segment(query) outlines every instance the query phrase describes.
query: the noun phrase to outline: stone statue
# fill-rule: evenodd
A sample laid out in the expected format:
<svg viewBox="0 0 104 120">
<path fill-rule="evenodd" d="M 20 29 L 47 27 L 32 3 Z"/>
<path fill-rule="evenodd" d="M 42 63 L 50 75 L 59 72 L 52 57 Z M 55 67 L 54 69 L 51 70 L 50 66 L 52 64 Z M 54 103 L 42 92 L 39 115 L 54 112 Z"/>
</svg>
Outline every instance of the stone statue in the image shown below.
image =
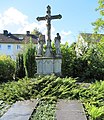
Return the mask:
<svg viewBox="0 0 104 120">
<path fill-rule="evenodd" d="M 55 19 L 60 19 L 63 17 L 59 14 L 60 15 L 51 15 L 51 8 L 48 4 L 47 9 L 46 14 L 47 12 L 46 16 L 40 17 L 35 18 L 39 21 L 43 20 L 47 21 L 47 25 L 46 23 L 47 29 L 47 44 L 45 56 L 48 57 L 52 57 L 52 54 L 51 49 L 52 51 L 51 42 L 51 21 Z"/>
<path fill-rule="evenodd" d="M 42 56 L 43 54 L 43 45 L 45 42 L 45 36 L 43 35 L 39 35 L 38 48 L 37 52 L 37 56 Z"/>
<path fill-rule="evenodd" d="M 61 37 L 59 34 L 60 33 L 57 33 L 57 37 L 55 37 L 55 44 L 56 52 L 56 56 L 61 57 L 61 48 L 60 50 Z"/>
<path fill-rule="evenodd" d="M 58 32 L 56 39 L 55 37 L 56 54 L 57 54 L 55 57 L 52 51 L 51 40 L 51 23 L 52 21 L 57 19 L 61 19 L 63 17 L 59 14 L 60 15 L 51 15 L 51 8 L 48 4 L 47 8 L 46 15 L 42 17 L 37 17 L 36 19 L 39 21 L 46 21 L 47 33 L 46 50 L 44 52 L 45 54 L 43 55 L 43 42 L 42 42 L 40 37 L 39 41 L 38 50 L 38 55 L 40 55 L 36 57 L 37 67 L 37 74 L 49 75 L 55 73 L 53 74 L 60 75 L 61 75 L 61 68 L 62 60 L 60 46 L 60 42 L 61 38 Z M 41 56 L 42 54 L 43 56 Z"/>
</svg>

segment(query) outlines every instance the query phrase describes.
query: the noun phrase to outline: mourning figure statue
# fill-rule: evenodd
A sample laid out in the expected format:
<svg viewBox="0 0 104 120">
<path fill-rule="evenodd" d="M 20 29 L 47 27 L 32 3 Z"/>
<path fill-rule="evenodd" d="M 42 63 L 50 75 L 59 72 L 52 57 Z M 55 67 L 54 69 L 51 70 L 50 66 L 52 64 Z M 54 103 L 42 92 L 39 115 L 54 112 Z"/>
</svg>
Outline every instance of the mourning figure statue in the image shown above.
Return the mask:
<svg viewBox="0 0 104 120">
<path fill-rule="evenodd" d="M 61 57 L 61 48 L 60 50 L 61 37 L 58 32 L 57 34 L 57 38 L 56 36 L 54 41 L 55 43 L 56 52 L 56 56 Z"/>
<path fill-rule="evenodd" d="M 45 36 L 43 35 L 39 35 L 38 48 L 37 52 L 37 56 L 42 56 L 43 54 L 43 45 L 45 42 Z"/>
</svg>

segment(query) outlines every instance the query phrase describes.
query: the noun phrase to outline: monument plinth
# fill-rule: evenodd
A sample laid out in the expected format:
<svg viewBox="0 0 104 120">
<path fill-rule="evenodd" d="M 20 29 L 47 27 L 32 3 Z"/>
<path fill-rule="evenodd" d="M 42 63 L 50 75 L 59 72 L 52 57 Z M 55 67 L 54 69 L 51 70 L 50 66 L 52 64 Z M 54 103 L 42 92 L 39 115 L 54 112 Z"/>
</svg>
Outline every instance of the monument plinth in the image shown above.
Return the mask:
<svg viewBox="0 0 104 120">
<path fill-rule="evenodd" d="M 47 9 L 47 15 L 44 17 L 37 17 L 37 19 L 38 21 L 45 20 L 47 21 L 46 28 L 47 26 L 47 42 L 45 54 L 42 56 L 41 57 L 42 50 L 43 48 L 41 49 L 40 47 L 42 46 L 43 47 L 43 46 L 42 42 L 43 43 L 40 39 L 39 42 L 38 46 L 39 50 L 38 48 L 38 54 L 36 58 L 37 66 L 37 74 L 54 74 L 52 73 L 59 75 L 61 75 L 61 67 L 62 59 L 60 47 L 60 41 L 61 37 L 60 37 L 59 33 L 57 33 L 57 37 L 55 37 L 55 42 L 56 54 L 54 57 L 52 53 L 51 40 L 51 20 L 56 19 L 60 19 L 63 17 L 59 14 L 60 15 L 55 15 L 51 16 L 51 8 L 48 4 Z"/>
<path fill-rule="evenodd" d="M 49 57 L 36 57 L 37 65 L 37 74 L 44 74 L 42 75 L 52 74 L 61 75 L 61 65 L 62 61 L 61 58 Z"/>
</svg>

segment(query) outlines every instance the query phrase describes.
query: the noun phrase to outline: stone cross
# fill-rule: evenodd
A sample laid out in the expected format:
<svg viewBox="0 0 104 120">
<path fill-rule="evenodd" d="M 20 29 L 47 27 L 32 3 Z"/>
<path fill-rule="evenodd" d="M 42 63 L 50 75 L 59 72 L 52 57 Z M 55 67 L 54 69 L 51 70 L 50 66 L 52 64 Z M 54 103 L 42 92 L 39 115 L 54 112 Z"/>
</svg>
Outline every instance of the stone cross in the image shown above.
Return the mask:
<svg viewBox="0 0 104 120">
<path fill-rule="evenodd" d="M 48 4 L 47 9 L 47 15 L 43 17 L 38 17 L 36 18 L 38 21 L 45 20 L 47 21 L 47 25 L 46 23 L 47 29 L 47 44 L 46 55 L 47 57 L 51 57 L 52 56 L 51 51 L 51 20 L 56 19 L 60 19 L 63 17 L 59 14 L 60 15 L 55 15 L 51 16 L 51 8 Z"/>
</svg>

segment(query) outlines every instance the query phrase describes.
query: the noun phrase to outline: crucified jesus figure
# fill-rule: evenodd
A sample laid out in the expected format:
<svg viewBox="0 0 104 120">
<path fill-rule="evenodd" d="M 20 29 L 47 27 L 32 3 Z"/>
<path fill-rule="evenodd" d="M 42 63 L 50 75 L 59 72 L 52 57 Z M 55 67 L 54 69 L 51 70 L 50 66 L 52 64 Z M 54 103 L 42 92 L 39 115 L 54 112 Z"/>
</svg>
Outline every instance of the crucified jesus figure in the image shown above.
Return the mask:
<svg viewBox="0 0 104 120">
<path fill-rule="evenodd" d="M 45 20 L 47 21 L 47 25 L 46 23 L 47 29 L 47 47 L 45 55 L 47 57 L 52 57 L 52 55 L 51 51 L 52 53 L 51 48 L 52 50 L 51 45 L 51 20 L 56 19 L 60 19 L 63 17 L 59 14 L 60 15 L 55 15 L 51 16 L 51 8 L 48 4 L 47 9 L 47 15 L 43 17 L 37 17 L 37 19 L 38 21 Z"/>
</svg>

